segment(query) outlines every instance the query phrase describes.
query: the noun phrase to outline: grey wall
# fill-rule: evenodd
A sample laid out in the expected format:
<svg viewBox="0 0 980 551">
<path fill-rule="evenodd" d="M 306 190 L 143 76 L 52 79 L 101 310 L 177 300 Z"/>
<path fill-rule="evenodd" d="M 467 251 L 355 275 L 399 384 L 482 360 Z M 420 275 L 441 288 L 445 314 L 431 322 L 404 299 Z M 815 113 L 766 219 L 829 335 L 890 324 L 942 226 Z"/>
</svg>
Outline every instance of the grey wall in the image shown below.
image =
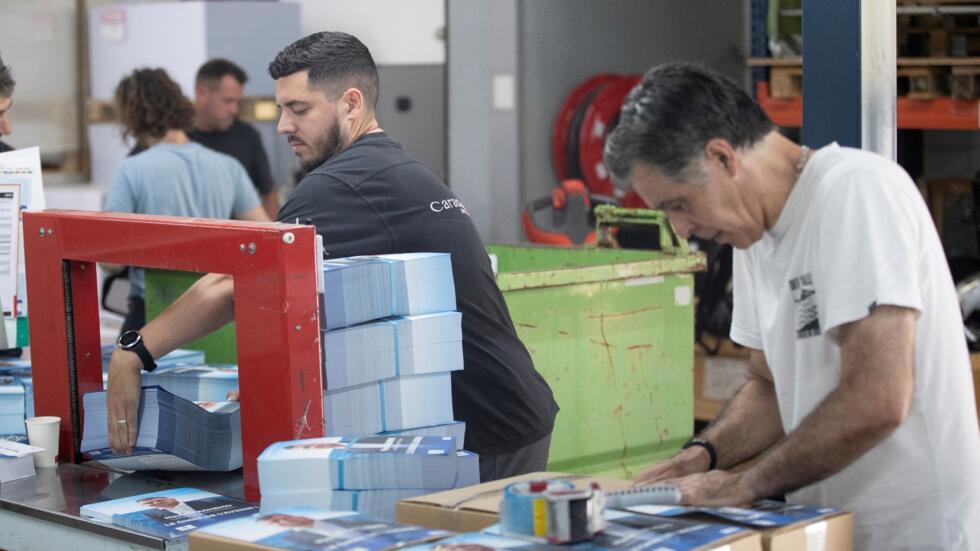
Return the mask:
<svg viewBox="0 0 980 551">
<path fill-rule="evenodd" d="M 599 72 L 639 73 L 659 63 L 675 60 L 700 61 L 739 81 L 745 81 L 744 59 L 747 3 L 712 0 L 536 0 L 448 0 L 448 155 L 450 187 L 462 198 L 486 241 L 512 242 L 524 239 L 518 210 L 523 202 L 548 194 L 556 182 L 550 159 L 551 125 L 561 101 L 578 83 Z M 514 75 L 516 104 L 513 110 L 495 104 L 494 76 Z"/>
<path fill-rule="evenodd" d="M 580 82 L 599 72 L 640 73 L 660 63 L 677 60 L 702 62 L 739 81 L 743 81 L 744 3 L 712 0 L 669 1 L 665 0 L 525 0 L 520 3 L 521 72 L 520 84 L 522 152 L 522 199 L 526 201 L 548 194 L 556 181 L 550 160 L 550 140 L 552 124 L 562 100 Z"/>
<path fill-rule="evenodd" d="M 520 194 L 518 111 L 514 108 L 494 103 L 494 77 L 516 77 L 518 67 L 517 0 L 449 0 L 447 12 L 448 124 L 448 183 L 467 208 L 484 240 L 490 242 L 517 242 L 520 238 L 518 211 Z"/>
<path fill-rule="evenodd" d="M 402 145 L 404 149 L 442 179 L 446 180 L 446 132 L 445 65 L 379 65 L 380 94 L 378 99 L 377 118 L 382 128 Z M 407 109 L 400 109 L 398 103 L 400 97 L 408 101 Z"/>
</svg>

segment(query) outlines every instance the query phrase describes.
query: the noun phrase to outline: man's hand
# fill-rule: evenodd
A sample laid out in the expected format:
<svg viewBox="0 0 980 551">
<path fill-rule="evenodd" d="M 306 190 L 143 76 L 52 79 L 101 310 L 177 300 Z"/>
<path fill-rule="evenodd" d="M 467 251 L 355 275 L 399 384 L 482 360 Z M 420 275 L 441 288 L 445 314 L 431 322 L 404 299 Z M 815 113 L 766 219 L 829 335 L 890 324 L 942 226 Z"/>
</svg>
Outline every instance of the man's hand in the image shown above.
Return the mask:
<svg viewBox="0 0 980 551">
<path fill-rule="evenodd" d="M 118 349 L 111 356 L 107 394 L 107 416 L 109 444 L 114 453 L 131 453 L 136 441 L 138 426 L 138 410 L 140 399 L 142 362 L 135 353 Z"/>
<path fill-rule="evenodd" d="M 667 482 L 676 486 L 681 495 L 681 504 L 696 506 L 750 506 L 756 497 L 743 481 L 742 474 L 719 470 L 714 470 L 706 473 L 696 474 L 673 480 Z"/>
<path fill-rule="evenodd" d="M 693 446 L 683 450 L 668 460 L 648 468 L 641 472 L 634 480 L 635 486 L 645 486 L 671 479 L 675 479 L 698 473 L 706 473 L 710 464 L 710 457 L 707 451 L 701 446 Z"/>
</svg>

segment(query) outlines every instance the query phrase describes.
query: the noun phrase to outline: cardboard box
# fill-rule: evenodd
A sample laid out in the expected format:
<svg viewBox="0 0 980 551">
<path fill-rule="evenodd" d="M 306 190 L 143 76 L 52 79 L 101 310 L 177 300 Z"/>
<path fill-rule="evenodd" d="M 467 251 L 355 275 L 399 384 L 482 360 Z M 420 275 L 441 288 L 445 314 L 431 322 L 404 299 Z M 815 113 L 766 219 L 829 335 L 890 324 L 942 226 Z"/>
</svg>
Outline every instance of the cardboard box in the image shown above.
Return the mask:
<svg viewBox="0 0 980 551">
<path fill-rule="evenodd" d="M 512 482 L 533 479 L 549 479 L 563 477 L 576 477 L 581 475 L 552 472 L 538 472 L 525 475 L 403 500 L 396 504 L 396 522 L 460 532 L 470 532 L 479 531 L 498 522 L 499 511 L 503 488 Z M 631 481 L 607 477 L 582 477 L 573 479 L 577 487 L 589 487 L 592 482 L 598 482 L 601 488 L 607 491 L 627 489 L 633 485 Z"/>
<path fill-rule="evenodd" d="M 799 523 L 775 529 L 765 530 L 762 533 L 764 551 L 784 551 L 807 550 L 834 551 L 853 551 L 853 513 L 839 512 L 830 514 L 810 522 Z"/>
</svg>

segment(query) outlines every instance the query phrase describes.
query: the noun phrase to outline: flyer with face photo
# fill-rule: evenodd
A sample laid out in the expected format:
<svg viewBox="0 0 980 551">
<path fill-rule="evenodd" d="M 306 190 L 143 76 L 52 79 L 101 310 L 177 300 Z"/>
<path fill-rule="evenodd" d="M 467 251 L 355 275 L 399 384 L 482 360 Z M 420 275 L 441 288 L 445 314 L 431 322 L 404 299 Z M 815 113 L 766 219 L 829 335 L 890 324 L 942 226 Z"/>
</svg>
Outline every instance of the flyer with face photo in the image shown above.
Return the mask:
<svg viewBox="0 0 980 551">
<path fill-rule="evenodd" d="M 169 540 L 187 537 L 187 533 L 202 527 L 237 518 L 249 516 L 258 512 L 257 506 L 244 501 L 191 488 L 178 488 L 86 505 L 80 508 L 80 515 Z"/>
<path fill-rule="evenodd" d="M 194 534 L 193 541 L 244 542 L 279 549 L 347 551 L 378 551 L 441 539 L 452 535 L 448 531 L 385 522 L 352 512 L 342 512 L 303 507 L 292 507 L 206 527 Z"/>
</svg>

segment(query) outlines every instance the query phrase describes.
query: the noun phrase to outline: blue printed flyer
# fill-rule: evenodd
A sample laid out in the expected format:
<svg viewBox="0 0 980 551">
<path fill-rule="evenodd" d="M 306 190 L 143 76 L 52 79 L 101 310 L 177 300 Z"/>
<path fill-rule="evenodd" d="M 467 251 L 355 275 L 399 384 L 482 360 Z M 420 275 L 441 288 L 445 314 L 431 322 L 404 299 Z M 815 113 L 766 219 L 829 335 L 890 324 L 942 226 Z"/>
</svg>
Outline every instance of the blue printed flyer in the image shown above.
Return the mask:
<svg viewBox="0 0 980 551">
<path fill-rule="evenodd" d="M 169 540 L 186 537 L 188 533 L 202 527 L 257 513 L 259 507 L 241 500 L 190 488 L 178 488 L 85 505 L 80 510 L 80 514 L 103 522 L 115 524 L 136 531 Z"/>
<path fill-rule="evenodd" d="M 194 539 L 245 542 L 273 548 L 303 551 L 376 551 L 407 546 L 448 537 L 452 534 L 446 531 L 384 522 L 352 512 L 332 511 L 306 507 L 291 507 L 210 526 L 195 533 Z"/>
</svg>

